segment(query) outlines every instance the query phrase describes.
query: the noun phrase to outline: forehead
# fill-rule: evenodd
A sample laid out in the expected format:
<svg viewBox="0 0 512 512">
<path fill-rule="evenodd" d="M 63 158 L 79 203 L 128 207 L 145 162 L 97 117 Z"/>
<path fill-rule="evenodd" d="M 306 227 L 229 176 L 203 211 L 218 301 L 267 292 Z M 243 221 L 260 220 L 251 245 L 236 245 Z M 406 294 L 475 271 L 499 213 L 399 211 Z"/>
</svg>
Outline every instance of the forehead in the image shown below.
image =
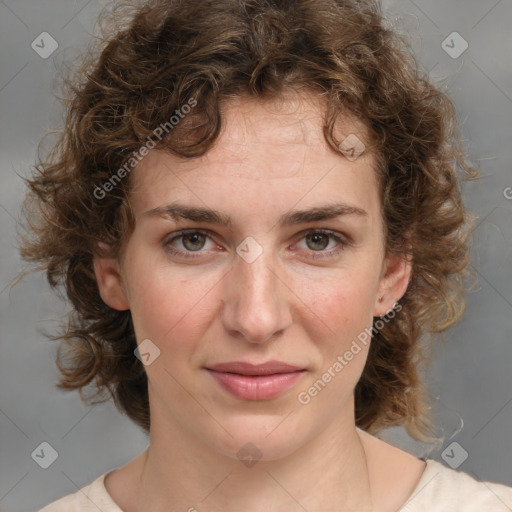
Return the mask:
<svg viewBox="0 0 512 512">
<path fill-rule="evenodd" d="M 330 146 L 325 139 L 322 127 L 326 107 L 321 98 L 310 93 L 297 93 L 293 92 L 274 100 L 264 100 L 242 96 L 221 104 L 222 127 L 218 138 L 206 153 L 199 157 L 185 158 L 162 151 L 151 150 L 132 172 L 132 203 L 136 211 L 151 209 L 176 200 L 204 206 L 226 207 L 226 193 L 232 205 L 238 197 L 247 207 L 266 200 L 275 205 L 277 200 L 285 208 L 297 202 L 319 201 L 322 197 L 332 202 L 341 199 L 364 208 L 375 203 L 377 191 L 373 156 L 366 152 L 352 162 Z M 363 142 L 368 137 L 363 123 L 348 116 L 341 116 L 336 123 L 335 134 L 339 141 L 353 135 Z"/>
</svg>

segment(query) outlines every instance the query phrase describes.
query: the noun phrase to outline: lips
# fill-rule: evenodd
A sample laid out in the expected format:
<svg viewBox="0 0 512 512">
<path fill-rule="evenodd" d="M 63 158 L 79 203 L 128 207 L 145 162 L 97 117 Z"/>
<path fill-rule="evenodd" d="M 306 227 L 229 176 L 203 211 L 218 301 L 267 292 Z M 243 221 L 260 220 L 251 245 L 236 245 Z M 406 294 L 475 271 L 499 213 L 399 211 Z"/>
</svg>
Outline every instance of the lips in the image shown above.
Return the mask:
<svg viewBox="0 0 512 512">
<path fill-rule="evenodd" d="M 269 400 L 278 396 L 295 385 L 305 369 L 278 361 L 270 361 L 265 363 L 257 365 L 246 362 L 232 362 L 219 364 L 206 368 L 215 381 L 227 392 L 239 399 L 246 400 Z"/>
<path fill-rule="evenodd" d="M 268 375 L 290 373 L 303 370 L 302 368 L 294 366 L 278 361 L 269 361 L 269 362 L 256 365 L 246 362 L 233 362 L 223 363 L 208 367 L 208 369 L 219 372 L 239 374 L 239 375 L 254 376 Z"/>
</svg>

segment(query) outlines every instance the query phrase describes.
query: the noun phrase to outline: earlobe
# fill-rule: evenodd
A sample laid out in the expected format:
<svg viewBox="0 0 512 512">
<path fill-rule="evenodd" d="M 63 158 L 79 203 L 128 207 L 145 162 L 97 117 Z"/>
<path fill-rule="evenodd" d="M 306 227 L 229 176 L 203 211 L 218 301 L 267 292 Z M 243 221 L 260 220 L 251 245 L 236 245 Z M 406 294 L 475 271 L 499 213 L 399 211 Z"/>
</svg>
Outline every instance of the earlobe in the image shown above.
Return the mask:
<svg viewBox="0 0 512 512">
<path fill-rule="evenodd" d="M 124 287 L 117 258 L 106 258 L 95 255 L 93 259 L 93 264 L 99 291 L 101 297 L 106 304 L 112 308 L 121 311 L 130 309 L 129 304 Z"/>
<path fill-rule="evenodd" d="M 404 254 L 391 254 L 386 258 L 376 297 L 376 301 L 373 316 L 383 316 L 389 313 L 392 309 L 395 303 L 401 299 L 406 291 L 411 277 L 412 267 L 410 259 Z"/>
</svg>

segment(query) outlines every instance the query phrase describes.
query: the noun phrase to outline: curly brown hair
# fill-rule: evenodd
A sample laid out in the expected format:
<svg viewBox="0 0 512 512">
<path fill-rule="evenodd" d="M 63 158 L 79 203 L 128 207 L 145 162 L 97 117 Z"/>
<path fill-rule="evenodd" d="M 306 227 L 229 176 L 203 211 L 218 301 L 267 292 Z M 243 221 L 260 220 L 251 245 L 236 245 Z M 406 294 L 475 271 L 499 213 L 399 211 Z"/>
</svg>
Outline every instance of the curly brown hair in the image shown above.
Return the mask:
<svg viewBox="0 0 512 512">
<path fill-rule="evenodd" d="M 129 201 L 130 174 L 107 189 L 108 193 L 97 193 L 154 135 L 154 129 L 167 123 L 180 107 L 194 98 L 194 111 L 158 141 L 157 147 L 190 158 L 204 154 L 217 138 L 222 126 L 220 103 L 245 94 L 262 100 L 278 98 L 285 90 L 303 88 L 327 99 L 323 130 L 326 141 L 339 152 L 333 128 L 341 112 L 350 112 L 367 127 L 378 174 L 387 251 L 405 255 L 412 260 L 412 276 L 394 319 L 374 332 L 366 365 L 355 390 L 356 425 L 373 434 L 388 426 L 404 425 L 411 436 L 425 441 L 432 432 L 426 389 L 420 377 L 421 368 L 431 357 L 428 352 L 434 333 L 440 333 L 459 320 L 465 311 L 464 282 L 469 272 L 469 238 L 472 218 L 464 208 L 457 179 L 474 179 L 478 171 L 468 163 L 457 126 L 454 106 L 449 97 L 422 75 L 407 43 L 393 28 L 387 27 L 379 3 L 371 1 L 321 0 L 154 0 L 120 4 L 100 15 L 101 34 L 79 66 L 64 81 L 65 126 L 48 155 L 34 166 L 24 207 L 29 224 L 20 249 L 23 259 L 39 263 L 34 270 L 45 270 L 51 287 L 63 285 L 73 306 L 66 329 L 52 340 L 61 340 L 56 356 L 61 389 L 79 389 L 81 398 L 92 404 L 113 397 L 115 404 L 148 433 L 150 424 L 147 379 L 143 364 L 133 354 L 137 345 L 130 311 L 115 311 L 101 300 L 93 268 L 93 254 L 118 257 L 135 224 Z M 420 343 L 423 334 L 429 334 L 429 344 Z M 108 243 L 102 250 L 97 241 Z"/>
</svg>

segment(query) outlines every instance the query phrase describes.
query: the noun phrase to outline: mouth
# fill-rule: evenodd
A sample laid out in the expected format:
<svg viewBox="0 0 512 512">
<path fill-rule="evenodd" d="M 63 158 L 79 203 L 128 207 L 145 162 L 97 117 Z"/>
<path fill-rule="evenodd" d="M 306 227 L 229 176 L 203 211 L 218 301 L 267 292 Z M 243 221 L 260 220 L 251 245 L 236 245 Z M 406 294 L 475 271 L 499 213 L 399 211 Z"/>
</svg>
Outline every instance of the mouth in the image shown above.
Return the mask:
<svg viewBox="0 0 512 512">
<path fill-rule="evenodd" d="M 206 369 L 221 388 L 237 398 L 243 400 L 257 401 L 273 399 L 293 387 L 301 377 L 306 369 L 277 361 L 272 361 L 257 365 L 245 362 L 234 362 L 217 364 Z"/>
</svg>

